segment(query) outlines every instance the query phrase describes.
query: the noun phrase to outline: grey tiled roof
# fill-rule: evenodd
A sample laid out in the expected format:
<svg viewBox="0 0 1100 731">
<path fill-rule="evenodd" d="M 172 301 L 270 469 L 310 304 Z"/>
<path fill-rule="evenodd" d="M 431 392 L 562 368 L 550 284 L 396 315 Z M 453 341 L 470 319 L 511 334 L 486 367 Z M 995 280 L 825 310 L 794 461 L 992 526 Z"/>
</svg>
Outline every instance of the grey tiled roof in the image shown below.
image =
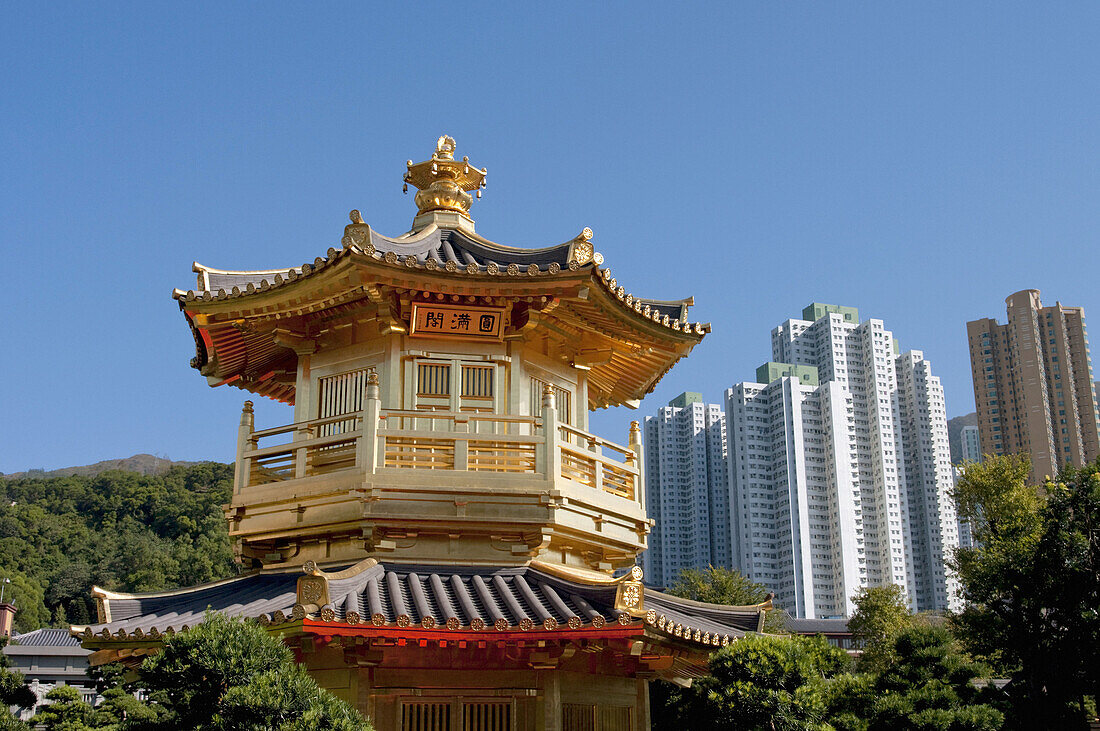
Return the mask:
<svg viewBox="0 0 1100 731">
<path fill-rule="evenodd" d="M 354 232 L 358 239 L 345 235 L 342 249 L 329 248 L 325 257 L 320 257 L 296 267 L 281 269 L 249 271 L 222 271 L 195 263 L 194 270 L 199 273 L 197 288 L 192 290 L 175 290 L 173 296 L 182 302 L 197 300 L 222 300 L 251 295 L 289 284 L 332 265 L 352 253 L 369 256 L 393 265 L 436 270 L 465 275 L 554 275 L 574 269 L 596 268 L 601 275 L 597 279 L 629 307 L 653 321 L 675 329 L 702 335 L 710 330 L 709 324 L 687 322 L 687 313 L 693 299 L 667 301 L 636 297 L 627 293 L 611 275 L 609 268 L 601 269 L 592 259 L 580 266 L 570 259 L 576 240 L 538 249 L 527 249 L 505 246 L 457 229 L 430 227 L 422 231 L 395 238 L 386 237 L 364 226 Z"/>
<path fill-rule="evenodd" d="M 471 273 L 503 272 L 514 263 L 523 273 L 555 273 L 567 268 L 571 242 L 539 249 L 522 249 L 503 246 L 467 234 L 459 230 L 432 227 L 423 235 L 389 238 L 369 229 L 369 241 L 364 240 L 361 246 L 348 241 L 342 250 L 329 249 L 328 256 L 300 266 L 285 269 L 247 272 L 217 271 L 196 265 L 200 275 L 199 293 L 206 290 L 222 298 L 235 287 L 243 294 L 251 284 L 255 291 L 267 285 L 275 286 L 307 275 L 335 261 L 353 249 L 382 259 L 391 254 L 405 266 L 435 266 L 442 269 L 452 262 L 454 268 Z"/>
<path fill-rule="evenodd" d="M 451 260 L 463 268 L 471 264 L 484 268 L 493 262 L 502 268 L 514 263 L 525 268 L 532 264 L 537 264 L 541 270 L 547 270 L 553 262 L 562 268 L 567 267 L 570 244 L 566 243 L 538 249 L 525 249 L 501 246 L 455 229 L 436 229 L 427 236 L 417 240 L 390 239 L 371 231 L 371 243 L 376 251 L 383 253 L 391 251 L 403 259 L 407 256 L 415 256 L 419 263 L 424 263 L 430 258 L 443 267 Z"/>
<path fill-rule="evenodd" d="M 460 629 L 539 630 L 598 628 L 613 622 L 628 624 L 640 621 L 615 609 L 616 584 L 581 584 L 531 567 L 447 567 L 399 564 L 375 564 L 344 578 L 329 573 L 328 590 L 331 602 L 310 612 L 310 618 L 330 622 L 383 626 Z M 304 616 L 304 608 L 297 606 L 296 582 L 304 574 L 257 572 L 233 580 L 162 595 L 137 595 L 108 599 L 111 622 L 87 627 L 83 635 L 120 638 L 163 633 L 199 623 L 208 609 L 232 615 L 257 618 L 266 623 L 280 623 Z M 671 632 L 676 624 L 687 630 L 686 639 L 708 637 L 707 644 L 719 645 L 719 638 L 731 639 L 758 629 L 759 611 L 755 608 L 731 608 L 697 603 L 645 590 L 646 622 Z"/>
<path fill-rule="evenodd" d="M 296 582 L 301 573 L 268 573 L 254 572 L 234 579 L 163 594 L 129 595 L 125 598 L 112 598 L 108 600 L 111 623 L 90 625 L 96 633 L 108 628 L 113 634 L 121 630 L 130 633 L 140 630 L 147 634 L 154 629 L 163 632 L 168 629 L 178 630 L 201 622 L 207 608 L 233 616 L 260 617 L 282 611 L 289 616 L 296 597 Z"/>
<path fill-rule="evenodd" d="M 7 649 L 15 647 L 77 647 L 80 643 L 79 639 L 72 636 L 68 630 L 62 629 L 44 628 L 21 634 L 14 635 Z"/>
<path fill-rule="evenodd" d="M 760 631 L 760 616 L 758 610 L 741 607 L 728 607 L 692 601 L 646 589 L 645 595 L 646 608 L 666 617 L 667 621 L 688 626 L 701 632 L 722 635 L 731 634 L 730 627 L 738 629 L 738 636 L 743 633 Z"/>
</svg>

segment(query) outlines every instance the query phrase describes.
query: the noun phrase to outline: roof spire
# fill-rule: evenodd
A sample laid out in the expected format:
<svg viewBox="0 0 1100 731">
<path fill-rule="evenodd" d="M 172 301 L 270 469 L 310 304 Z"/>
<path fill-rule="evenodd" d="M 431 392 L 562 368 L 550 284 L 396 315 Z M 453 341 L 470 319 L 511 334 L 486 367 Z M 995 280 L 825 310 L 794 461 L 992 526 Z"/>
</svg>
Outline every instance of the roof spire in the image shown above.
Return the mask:
<svg viewBox="0 0 1100 731">
<path fill-rule="evenodd" d="M 468 156 L 459 161 L 454 160 L 456 143 L 452 137 L 445 135 L 438 139 L 435 152 L 429 160 L 415 164 L 409 159 L 404 180 L 404 189 L 407 194 L 409 183 L 419 190 L 414 197 L 419 209 L 414 222 L 414 231 L 429 223 L 450 227 L 472 228 L 473 223 L 468 214 L 473 198 L 468 193 L 475 190 L 480 198 L 480 188 L 485 187 L 486 169 L 470 166 Z"/>
</svg>

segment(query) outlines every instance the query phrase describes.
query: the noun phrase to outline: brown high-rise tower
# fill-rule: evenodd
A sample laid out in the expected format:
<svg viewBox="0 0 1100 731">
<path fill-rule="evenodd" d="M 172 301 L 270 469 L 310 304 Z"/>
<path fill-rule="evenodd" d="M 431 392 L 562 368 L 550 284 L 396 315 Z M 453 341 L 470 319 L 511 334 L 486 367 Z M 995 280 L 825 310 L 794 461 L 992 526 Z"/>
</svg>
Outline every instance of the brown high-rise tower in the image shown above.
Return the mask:
<svg viewBox="0 0 1100 731">
<path fill-rule="evenodd" d="M 1042 307 L 1039 290 L 1022 290 L 1006 298 L 1008 324 L 999 326 L 993 318 L 970 321 L 967 326 L 981 447 L 984 454 L 1030 453 L 1033 482 L 1057 475 L 1064 464 L 1081 465 L 1095 459 L 1100 452 L 1097 409 L 1083 308 L 1062 306 Z"/>
</svg>

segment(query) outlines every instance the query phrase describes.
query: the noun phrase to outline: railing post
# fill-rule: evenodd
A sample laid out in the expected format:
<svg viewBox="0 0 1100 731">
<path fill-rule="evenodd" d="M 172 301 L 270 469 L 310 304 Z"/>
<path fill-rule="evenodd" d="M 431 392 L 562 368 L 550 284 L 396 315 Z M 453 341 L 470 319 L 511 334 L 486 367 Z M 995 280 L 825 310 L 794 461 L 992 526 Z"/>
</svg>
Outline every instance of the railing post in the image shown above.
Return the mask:
<svg viewBox="0 0 1100 731">
<path fill-rule="evenodd" d="M 591 438 L 588 441 L 588 451 L 592 456 L 590 457 L 593 469 L 592 479 L 594 489 L 598 491 L 603 491 L 603 463 L 600 458 L 602 455 L 602 446 L 597 439 Z"/>
<path fill-rule="evenodd" d="M 546 470 L 546 480 L 552 484 L 561 478 L 561 453 L 559 444 L 560 440 L 555 397 L 552 386 L 546 385 L 542 395 L 542 412 L 543 428 L 545 440 L 544 445 L 545 454 L 543 462 Z"/>
<path fill-rule="evenodd" d="M 360 468 L 369 474 L 374 473 L 378 465 L 378 429 L 381 408 L 380 399 L 379 380 L 376 372 L 369 372 L 367 379 L 363 403 L 361 434 L 357 448 L 357 461 Z"/>
<path fill-rule="evenodd" d="M 456 438 L 454 444 L 454 470 L 468 470 L 468 449 L 469 443 L 468 438 Z M 469 433 L 470 429 L 469 417 L 456 416 L 454 420 L 454 431 Z"/>
<path fill-rule="evenodd" d="M 644 512 L 646 507 L 645 497 L 642 434 L 639 422 L 635 420 L 631 422 L 629 433 L 628 445 L 634 456 L 633 460 L 637 473 L 636 481 L 634 487 L 635 499 Z"/>
<path fill-rule="evenodd" d="M 306 476 L 308 471 L 308 447 L 299 447 L 294 450 L 295 459 L 294 478 L 301 478 Z M 293 439 L 296 441 L 304 441 L 309 439 L 315 435 L 310 427 L 295 429 Z"/>
<path fill-rule="evenodd" d="M 238 434 L 234 481 L 234 490 L 237 494 L 250 483 L 250 458 L 246 454 L 253 449 L 254 415 L 252 401 L 246 400 L 243 405 Z"/>
</svg>

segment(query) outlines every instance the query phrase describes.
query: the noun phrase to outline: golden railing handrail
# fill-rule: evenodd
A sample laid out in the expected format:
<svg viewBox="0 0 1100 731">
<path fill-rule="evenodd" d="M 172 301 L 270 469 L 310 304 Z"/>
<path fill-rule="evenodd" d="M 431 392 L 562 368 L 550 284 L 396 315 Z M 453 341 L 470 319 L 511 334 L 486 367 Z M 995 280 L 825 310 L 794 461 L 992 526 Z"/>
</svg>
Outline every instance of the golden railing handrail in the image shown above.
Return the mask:
<svg viewBox="0 0 1100 731">
<path fill-rule="evenodd" d="M 590 459 L 603 464 L 621 469 L 635 475 L 640 472 L 637 467 L 605 455 L 595 453 L 581 447 L 576 447 L 575 445 L 561 444 L 560 448 L 563 452 L 567 452 L 576 456 Z"/>
<path fill-rule="evenodd" d="M 404 409 L 383 409 L 380 414 L 380 419 L 393 418 L 411 418 L 463 420 L 487 422 L 527 424 L 541 426 L 542 420 L 538 417 L 523 415 L 495 414 L 487 414 L 472 412 L 459 412 L 428 410 Z"/>
<path fill-rule="evenodd" d="M 379 409 L 376 400 L 364 411 L 304 421 L 254 432 L 244 426 L 243 448 L 238 457 L 243 486 L 254 486 L 356 468 L 372 472 L 394 468 L 493 472 L 535 475 L 552 482 L 563 479 L 593 490 L 592 495 L 603 494 L 638 502 L 641 498 L 641 467 L 635 447 L 625 447 L 578 428 L 556 421 L 552 407 L 541 416 L 406 409 Z M 289 442 L 260 447 L 257 443 L 262 438 L 290 434 Z M 338 434 L 324 434 L 323 426 L 345 424 Z M 483 433 L 477 425 L 502 424 Z"/>
<path fill-rule="evenodd" d="M 567 424 L 559 423 L 559 429 L 566 434 L 571 434 L 586 440 L 591 444 L 609 448 L 614 451 L 618 452 L 628 459 L 634 459 L 634 453 L 632 449 Z"/>
<path fill-rule="evenodd" d="M 524 444 L 541 444 L 546 440 L 540 435 L 517 435 L 463 432 L 439 430 L 421 430 L 381 428 L 376 432 L 380 436 L 390 436 L 394 437 L 421 434 L 425 435 L 425 439 L 457 439 L 470 442 L 494 442 Z M 339 435 L 347 438 L 348 434 Z"/>
<path fill-rule="evenodd" d="M 354 432 L 343 433 L 294 441 L 289 443 L 274 445 L 255 449 L 248 452 L 249 457 L 257 459 L 277 454 L 292 452 L 299 449 L 329 446 L 338 443 L 354 441 L 358 435 Z"/>
<path fill-rule="evenodd" d="M 254 440 L 266 437 L 314 428 L 315 427 L 335 423 L 360 419 L 362 415 L 358 412 L 351 413 L 300 422 L 253 432 L 252 437 Z"/>
</svg>

